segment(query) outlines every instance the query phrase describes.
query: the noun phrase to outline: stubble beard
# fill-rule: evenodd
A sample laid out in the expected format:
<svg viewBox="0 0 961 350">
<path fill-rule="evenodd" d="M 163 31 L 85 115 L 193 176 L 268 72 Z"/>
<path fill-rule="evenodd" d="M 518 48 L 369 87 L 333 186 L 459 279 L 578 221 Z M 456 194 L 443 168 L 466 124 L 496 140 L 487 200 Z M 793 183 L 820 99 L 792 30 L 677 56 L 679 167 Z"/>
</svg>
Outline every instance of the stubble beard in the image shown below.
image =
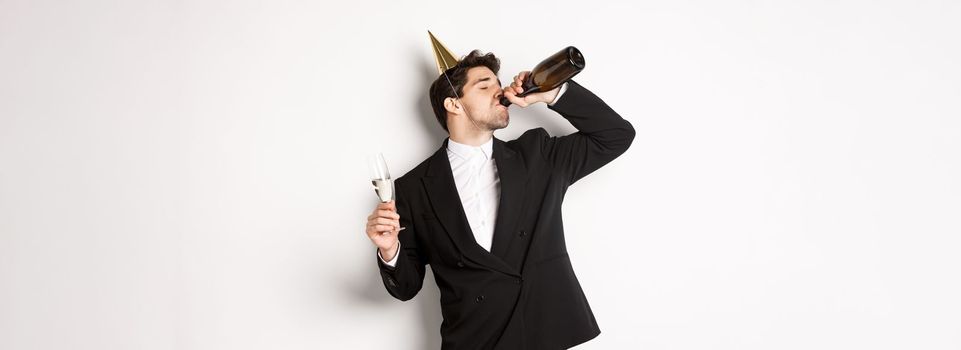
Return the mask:
<svg viewBox="0 0 961 350">
<path fill-rule="evenodd" d="M 509 114 L 507 110 L 500 111 L 496 109 L 490 112 L 485 120 L 472 119 L 473 123 L 478 127 L 484 129 L 488 131 L 493 131 L 506 128 L 509 123 Z"/>
<path fill-rule="evenodd" d="M 492 114 L 488 124 L 488 128 L 492 131 L 502 129 L 507 127 L 509 123 L 509 115 L 507 110 L 500 111 L 496 110 L 491 113 Z"/>
</svg>

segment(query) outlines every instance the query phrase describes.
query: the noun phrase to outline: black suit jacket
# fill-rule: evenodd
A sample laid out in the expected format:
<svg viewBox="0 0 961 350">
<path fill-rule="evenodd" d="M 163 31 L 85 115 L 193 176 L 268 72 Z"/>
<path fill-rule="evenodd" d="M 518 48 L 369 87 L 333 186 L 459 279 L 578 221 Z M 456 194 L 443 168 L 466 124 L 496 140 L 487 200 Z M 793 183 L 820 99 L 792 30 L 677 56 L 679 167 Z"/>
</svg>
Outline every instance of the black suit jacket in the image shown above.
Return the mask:
<svg viewBox="0 0 961 350">
<path fill-rule="evenodd" d="M 633 127 L 591 92 L 571 80 L 565 94 L 550 108 L 569 120 L 579 131 L 568 136 L 552 137 L 542 128 L 529 130 L 516 140 L 505 142 L 494 138 L 493 155 L 501 183 L 501 192 L 491 251 L 487 251 L 476 243 L 460 201 L 446 152 L 447 141 L 435 154 L 395 181 L 398 214 L 405 230 L 400 232 L 401 252 L 395 267 L 391 268 L 377 259 L 385 287 L 392 296 L 405 301 L 414 297 L 421 289 L 427 263 L 431 267 L 439 289 L 443 321 L 441 327 L 442 349 L 565 349 L 597 337 L 600 330 L 572 268 L 565 244 L 561 207 L 567 187 L 627 151 L 635 135 Z"/>
</svg>

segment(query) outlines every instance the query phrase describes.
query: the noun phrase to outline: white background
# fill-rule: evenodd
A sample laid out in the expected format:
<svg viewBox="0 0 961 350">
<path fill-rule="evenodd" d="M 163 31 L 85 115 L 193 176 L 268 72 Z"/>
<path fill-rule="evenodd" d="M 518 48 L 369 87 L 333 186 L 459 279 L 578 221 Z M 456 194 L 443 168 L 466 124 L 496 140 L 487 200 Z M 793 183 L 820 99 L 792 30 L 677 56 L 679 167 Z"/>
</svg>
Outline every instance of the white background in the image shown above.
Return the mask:
<svg viewBox="0 0 961 350">
<path fill-rule="evenodd" d="M 425 91 L 436 74 L 426 31 L 430 29 L 458 55 L 475 48 L 495 52 L 503 61 L 502 80 L 569 44 L 582 49 L 589 63 L 578 79 L 634 124 L 638 136 L 629 152 L 571 188 L 564 206 L 568 243 L 574 265 L 603 333 L 582 349 L 961 349 L 961 37 L 961 4 L 955 1 L 672 1 L 625 4 L 594 2 L 447 1 L 438 3 L 281 1 L 62 1 L 0 0 L 0 349 L 426 349 L 439 347 L 438 291 L 430 274 L 416 299 L 402 303 L 388 296 L 376 271 L 374 248 L 363 232 L 365 217 L 377 202 L 366 178 L 365 155 L 382 150 L 396 176 L 405 173 L 439 147 L 445 135 L 433 119 Z M 495 135 L 506 141 L 540 125 L 556 136 L 574 131 L 568 123 L 542 106 L 511 110 L 512 124 Z"/>
</svg>

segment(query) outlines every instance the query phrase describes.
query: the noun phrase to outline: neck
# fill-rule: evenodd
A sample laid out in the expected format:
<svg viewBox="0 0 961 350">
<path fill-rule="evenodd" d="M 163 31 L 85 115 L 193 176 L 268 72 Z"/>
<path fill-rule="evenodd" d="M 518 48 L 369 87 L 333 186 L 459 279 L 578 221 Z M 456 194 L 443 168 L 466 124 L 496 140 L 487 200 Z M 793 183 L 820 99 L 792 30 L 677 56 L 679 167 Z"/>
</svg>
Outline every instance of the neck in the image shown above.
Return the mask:
<svg viewBox="0 0 961 350">
<path fill-rule="evenodd" d="M 482 131 L 471 128 L 471 130 L 459 130 L 453 129 L 450 133 L 450 139 L 458 143 L 477 147 L 485 143 L 491 139 L 493 135 L 493 131 L 491 130 Z"/>
</svg>

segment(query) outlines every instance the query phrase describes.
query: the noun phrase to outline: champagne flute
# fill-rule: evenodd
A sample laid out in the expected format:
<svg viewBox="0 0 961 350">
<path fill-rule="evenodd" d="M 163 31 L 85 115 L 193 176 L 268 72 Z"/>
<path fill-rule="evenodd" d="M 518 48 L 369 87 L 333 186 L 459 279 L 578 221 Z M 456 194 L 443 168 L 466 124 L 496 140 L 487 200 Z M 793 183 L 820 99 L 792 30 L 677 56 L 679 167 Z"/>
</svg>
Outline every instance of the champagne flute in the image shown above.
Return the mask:
<svg viewBox="0 0 961 350">
<path fill-rule="evenodd" d="M 373 155 L 368 158 L 368 166 L 369 168 L 371 181 L 375 191 L 382 203 L 386 203 L 395 199 L 394 183 L 391 177 L 385 160 L 381 152 Z M 406 229 L 404 227 L 400 227 L 398 231 Z"/>
</svg>

